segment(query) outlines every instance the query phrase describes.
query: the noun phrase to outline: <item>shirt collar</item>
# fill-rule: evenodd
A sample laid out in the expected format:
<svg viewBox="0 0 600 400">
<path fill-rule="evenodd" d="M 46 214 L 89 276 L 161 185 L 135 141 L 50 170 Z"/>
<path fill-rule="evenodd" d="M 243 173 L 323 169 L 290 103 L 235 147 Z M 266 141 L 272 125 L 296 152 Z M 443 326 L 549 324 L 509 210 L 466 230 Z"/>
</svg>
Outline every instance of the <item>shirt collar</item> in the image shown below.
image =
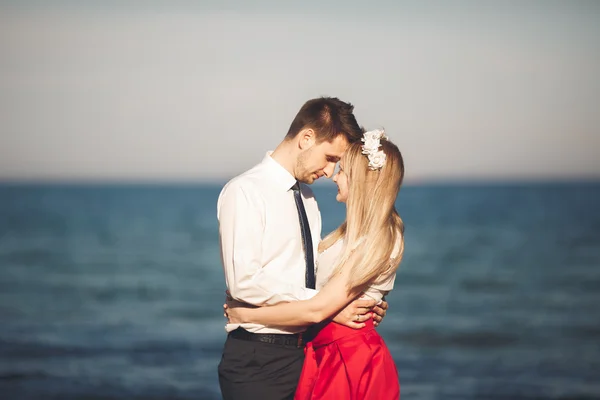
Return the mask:
<svg viewBox="0 0 600 400">
<path fill-rule="evenodd" d="M 284 167 L 271 157 L 272 151 L 266 152 L 266 154 L 262 162 L 269 174 L 273 184 L 285 191 L 289 190 L 295 185 L 297 180 Z"/>
</svg>

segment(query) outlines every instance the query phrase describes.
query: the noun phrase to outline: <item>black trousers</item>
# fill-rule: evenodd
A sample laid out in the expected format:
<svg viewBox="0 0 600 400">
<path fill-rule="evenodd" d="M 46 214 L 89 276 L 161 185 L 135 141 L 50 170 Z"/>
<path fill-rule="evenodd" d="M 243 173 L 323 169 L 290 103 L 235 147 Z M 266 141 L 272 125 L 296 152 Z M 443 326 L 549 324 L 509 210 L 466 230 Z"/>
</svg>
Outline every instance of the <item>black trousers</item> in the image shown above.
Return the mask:
<svg viewBox="0 0 600 400">
<path fill-rule="evenodd" d="M 293 399 L 300 376 L 304 359 L 304 348 L 295 346 L 287 346 L 241 340 L 228 336 L 224 346 L 222 358 L 218 368 L 219 381 L 222 395 L 224 400 L 278 400 Z"/>
</svg>

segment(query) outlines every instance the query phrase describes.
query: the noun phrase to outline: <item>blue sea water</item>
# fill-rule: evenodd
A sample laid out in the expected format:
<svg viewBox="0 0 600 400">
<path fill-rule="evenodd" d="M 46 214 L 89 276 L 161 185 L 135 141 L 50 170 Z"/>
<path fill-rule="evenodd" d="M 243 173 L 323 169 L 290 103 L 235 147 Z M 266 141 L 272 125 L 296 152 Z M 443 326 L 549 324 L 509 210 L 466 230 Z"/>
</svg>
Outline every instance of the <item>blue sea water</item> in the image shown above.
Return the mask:
<svg viewBox="0 0 600 400">
<path fill-rule="evenodd" d="M 220 263 L 215 208 L 220 185 L 173 186 L 13 185 L 0 185 L 0 399 L 220 399 L 216 370 L 225 337 L 222 309 L 224 282 Z M 393 292 L 387 297 L 391 308 L 379 330 L 389 346 L 398 367 L 403 399 L 443 400 L 464 399 L 600 399 L 600 183 L 563 184 L 441 185 L 403 187 L 397 205 L 406 226 L 406 249 Z M 325 233 L 333 229 L 343 220 L 345 209 L 335 201 L 335 187 L 329 184 L 314 187 L 322 211 Z"/>
</svg>

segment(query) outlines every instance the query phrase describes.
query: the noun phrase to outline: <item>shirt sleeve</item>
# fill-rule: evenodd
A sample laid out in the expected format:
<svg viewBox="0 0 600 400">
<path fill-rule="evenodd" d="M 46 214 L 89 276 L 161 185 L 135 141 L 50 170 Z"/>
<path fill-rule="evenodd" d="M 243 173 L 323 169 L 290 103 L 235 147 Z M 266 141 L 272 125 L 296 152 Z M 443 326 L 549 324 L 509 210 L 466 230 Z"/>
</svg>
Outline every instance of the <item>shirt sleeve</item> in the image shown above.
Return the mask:
<svg viewBox="0 0 600 400">
<path fill-rule="evenodd" d="M 241 301 L 259 306 L 276 304 L 282 302 L 311 299 L 318 291 L 293 284 L 265 272 L 262 267 L 262 246 L 266 205 L 257 188 L 245 187 L 234 183 L 225 187 L 218 201 L 218 213 L 221 254 L 227 286 L 233 298 Z"/>
<path fill-rule="evenodd" d="M 361 299 L 365 299 L 367 296 L 375 300 L 379 303 L 381 303 L 382 299 L 393 289 L 396 275 L 395 272 L 380 279 L 366 290 Z"/>
<path fill-rule="evenodd" d="M 395 272 L 381 276 L 373 285 L 372 285 L 367 289 L 362 297 L 367 296 L 375 300 L 379 303 L 381 303 L 382 299 L 393 289 L 395 281 L 396 276 L 396 272 Z M 399 240 L 395 245 L 392 254 L 393 258 L 397 256 L 400 249 L 401 243 Z"/>
</svg>

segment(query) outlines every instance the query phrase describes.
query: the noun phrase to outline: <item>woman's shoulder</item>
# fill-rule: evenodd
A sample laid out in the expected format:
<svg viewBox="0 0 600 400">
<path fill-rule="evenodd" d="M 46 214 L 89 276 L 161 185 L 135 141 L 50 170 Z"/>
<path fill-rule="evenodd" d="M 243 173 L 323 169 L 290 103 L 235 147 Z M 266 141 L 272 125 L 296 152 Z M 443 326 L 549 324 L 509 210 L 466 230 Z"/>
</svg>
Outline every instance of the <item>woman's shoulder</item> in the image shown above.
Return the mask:
<svg viewBox="0 0 600 400">
<path fill-rule="evenodd" d="M 319 255 L 334 251 L 337 249 L 338 251 L 342 249 L 343 248 L 343 244 L 344 242 L 343 237 L 340 237 L 339 239 L 334 242 L 328 247 L 321 251 L 320 251 Z"/>
</svg>

